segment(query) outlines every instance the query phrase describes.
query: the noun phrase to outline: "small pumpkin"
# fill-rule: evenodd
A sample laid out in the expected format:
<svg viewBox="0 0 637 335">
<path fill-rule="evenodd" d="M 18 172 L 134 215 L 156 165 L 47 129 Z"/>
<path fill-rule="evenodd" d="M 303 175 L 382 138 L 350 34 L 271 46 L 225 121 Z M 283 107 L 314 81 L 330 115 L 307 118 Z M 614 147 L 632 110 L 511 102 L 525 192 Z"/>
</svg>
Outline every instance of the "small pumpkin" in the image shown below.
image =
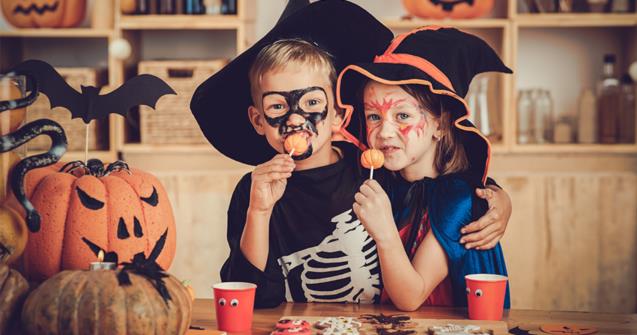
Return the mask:
<svg viewBox="0 0 637 335">
<path fill-rule="evenodd" d="M 12 264 L 23 252 L 27 243 L 28 232 L 24 220 L 17 212 L 6 206 L 0 206 L 0 264 Z"/>
<path fill-rule="evenodd" d="M 79 25 L 84 18 L 86 10 L 86 0 L 0 0 L 5 18 L 12 25 L 19 28 L 64 28 L 73 27 Z"/>
<path fill-rule="evenodd" d="M 432 19 L 442 19 L 446 18 L 459 19 L 468 19 L 483 16 L 490 12 L 493 8 L 494 0 L 403 0 L 403 5 L 409 14 L 418 17 Z"/>
<path fill-rule="evenodd" d="M 192 313 L 192 302 L 185 286 L 179 280 L 163 271 L 156 261 L 165 245 L 167 232 L 163 233 L 147 257 L 144 253 L 137 253 L 130 262 L 122 263 L 123 267 L 118 271 L 110 270 L 88 271 L 64 271 L 46 281 L 31 294 L 25 303 L 22 314 L 23 329 L 29 334 L 93 334 L 107 330 L 109 334 L 184 334 L 189 327 Z"/>
<path fill-rule="evenodd" d="M 118 281 L 118 271 L 111 270 L 93 271 L 78 271 L 66 270 L 52 277 L 39 286 L 27 299 L 22 310 L 22 327 L 25 334 L 96 334 L 106 331 L 110 334 L 184 334 L 188 328 L 191 320 L 192 304 L 189 293 L 179 280 L 170 275 L 163 279 L 171 298 L 166 303 L 151 282 L 141 275 L 129 273 L 131 285 L 120 285 Z"/>
<path fill-rule="evenodd" d="M 17 319 L 23 302 L 27 295 L 29 288 L 28 282 L 16 271 L 11 269 L 6 265 L 0 263 L 0 301 L 3 303 L 0 303 L 0 334 L 5 334 L 9 333 L 12 326 L 13 321 Z"/>
<path fill-rule="evenodd" d="M 105 261 L 116 263 L 131 260 L 134 255 L 140 252 L 149 253 L 154 242 L 167 230 L 166 245 L 156 261 L 165 269 L 169 268 L 175 255 L 176 237 L 174 216 L 167 194 L 157 178 L 141 170 L 129 169 L 127 164 L 121 161 L 106 165 L 98 160 L 89 160 L 88 166 L 79 161 L 64 165 L 58 164 L 30 171 L 26 176 L 25 183 L 26 194 L 41 216 L 40 230 L 36 232 L 31 231 L 23 257 L 23 274 L 31 280 L 41 281 L 65 269 L 86 269 L 102 250 L 106 254 Z"/>
</svg>

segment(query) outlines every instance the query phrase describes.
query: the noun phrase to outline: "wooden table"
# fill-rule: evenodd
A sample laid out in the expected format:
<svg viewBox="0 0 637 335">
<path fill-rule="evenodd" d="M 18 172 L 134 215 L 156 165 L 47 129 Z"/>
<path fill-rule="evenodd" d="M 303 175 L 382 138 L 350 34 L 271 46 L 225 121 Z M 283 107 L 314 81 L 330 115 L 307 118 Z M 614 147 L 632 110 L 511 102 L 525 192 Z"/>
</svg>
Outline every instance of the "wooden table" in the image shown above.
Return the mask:
<svg viewBox="0 0 637 335">
<path fill-rule="evenodd" d="M 255 310 L 252 334 L 269 334 L 277 320 L 283 315 L 306 316 L 356 316 L 367 313 L 380 313 L 391 314 L 400 313 L 409 314 L 412 318 L 431 319 L 466 319 L 466 310 L 458 308 L 422 308 L 417 311 L 405 313 L 397 310 L 391 305 L 367 305 L 312 303 L 308 304 L 300 303 L 287 303 L 272 309 L 261 309 Z M 593 326 L 599 330 L 598 334 L 637 334 L 637 314 L 619 314 L 568 312 L 522 310 L 510 310 L 505 312 L 503 320 L 508 323 L 509 329 L 518 326 L 523 329 L 530 330 L 535 334 L 545 334 L 538 329 L 542 324 L 576 324 L 582 326 Z M 197 299 L 194 304 L 192 325 L 202 326 L 208 329 L 216 329 L 214 305 L 212 299 Z"/>
</svg>

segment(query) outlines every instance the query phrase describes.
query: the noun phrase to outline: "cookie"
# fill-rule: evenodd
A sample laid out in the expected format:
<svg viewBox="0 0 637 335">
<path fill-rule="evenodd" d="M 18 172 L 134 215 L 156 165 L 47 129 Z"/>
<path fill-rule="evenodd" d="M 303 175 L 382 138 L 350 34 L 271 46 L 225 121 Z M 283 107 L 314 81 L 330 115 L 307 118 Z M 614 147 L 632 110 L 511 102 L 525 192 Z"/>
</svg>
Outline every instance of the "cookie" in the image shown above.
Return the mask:
<svg viewBox="0 0 637 335">
<path fill-rule="evenodd" d="M 310 324 L 306 320 L 298 319 L 295 320 L 291 319 L 282 319 L 277 322 L 275 328 L 281 329 L 296 328 L 305 328 L 310 329 Z"/>
<path fill-rule="evenodd" d="M 464 326 L 455 324 L 448 324 L 444 326 L 435 326 L 429 327 L 428 332 L 429 335 L 493 335 L 493 331 L 486 329 L 482 329 L 478 326 L 472 325 L 468 325 Z"/>
<path fill-rule="evenodd" d="M 297 327 L 291 327 L 289 328 L 275 328 L 275 330 L 270 334 L 273 335 L 311 335 L 311 331 L 309 328 Z"/>
</svg>

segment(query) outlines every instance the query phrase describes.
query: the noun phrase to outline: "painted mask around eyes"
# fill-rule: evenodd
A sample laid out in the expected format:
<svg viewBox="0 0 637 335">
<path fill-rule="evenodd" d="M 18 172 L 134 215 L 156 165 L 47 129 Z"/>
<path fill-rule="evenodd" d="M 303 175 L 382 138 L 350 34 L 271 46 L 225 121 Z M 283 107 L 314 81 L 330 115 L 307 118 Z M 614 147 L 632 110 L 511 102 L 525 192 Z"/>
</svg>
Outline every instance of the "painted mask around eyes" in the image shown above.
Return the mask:
<svg viewBox="0 0 637 335">
<path fill-rule="evenodd" d="M 328 111 L 328 100 L 326 92 L 322 87 L 317 86 L 307 87 L 307 88 L 289 91 L 266 92 L 263 96 L 263 103 L 266 122 L 271 126 L 277 128 L 280 135 L 286 137 L 294 133 L 301 132 L 307 132 L 311 135 L 318 136 L 318 129 L 317 125 L 322 121 L 326 119 Z M 292 126 L 288 124 L 288 120 L 294 113 L 304 118 L 305 122 Z M 302 160 L 307 158 L 313 154 L 313 146 L 310 143 L 306 152 L 300 155 L 292 156 L 296 160 Z M 273 109 L 268 108 L 271 105 L 281 105 L 281 108 Z"/>
</svg>

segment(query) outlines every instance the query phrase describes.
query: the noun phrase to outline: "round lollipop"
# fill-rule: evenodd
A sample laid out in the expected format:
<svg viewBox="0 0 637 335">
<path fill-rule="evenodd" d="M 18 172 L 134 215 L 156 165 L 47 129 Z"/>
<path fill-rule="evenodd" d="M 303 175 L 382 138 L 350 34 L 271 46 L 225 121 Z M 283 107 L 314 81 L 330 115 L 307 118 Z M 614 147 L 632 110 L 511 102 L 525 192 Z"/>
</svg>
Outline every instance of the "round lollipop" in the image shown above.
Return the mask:
<svg viewBox="0 0 637 335">
<path fill-rule="evenodd" d="M 305 137 L 301 133 L 297 133 L 287 137 L 284 143 L 285 150 L 288 152 L 290 156 L 297 156 L 302 154 L 306 152 L 308 148 L 308 143 Z"/>
<path fill-rule="evenodd" d="M 383 166 L 384 162 L 384 157 L 383 153 L 379 150 L 375 149 L 368 149 L 363 152 L 361 156 L 361 163 L 364 168 L 370 169 L 370 179 L 374 178 L 373 177 L 373 173 L 374 169 L 377 169 Z"/>
</svg>

